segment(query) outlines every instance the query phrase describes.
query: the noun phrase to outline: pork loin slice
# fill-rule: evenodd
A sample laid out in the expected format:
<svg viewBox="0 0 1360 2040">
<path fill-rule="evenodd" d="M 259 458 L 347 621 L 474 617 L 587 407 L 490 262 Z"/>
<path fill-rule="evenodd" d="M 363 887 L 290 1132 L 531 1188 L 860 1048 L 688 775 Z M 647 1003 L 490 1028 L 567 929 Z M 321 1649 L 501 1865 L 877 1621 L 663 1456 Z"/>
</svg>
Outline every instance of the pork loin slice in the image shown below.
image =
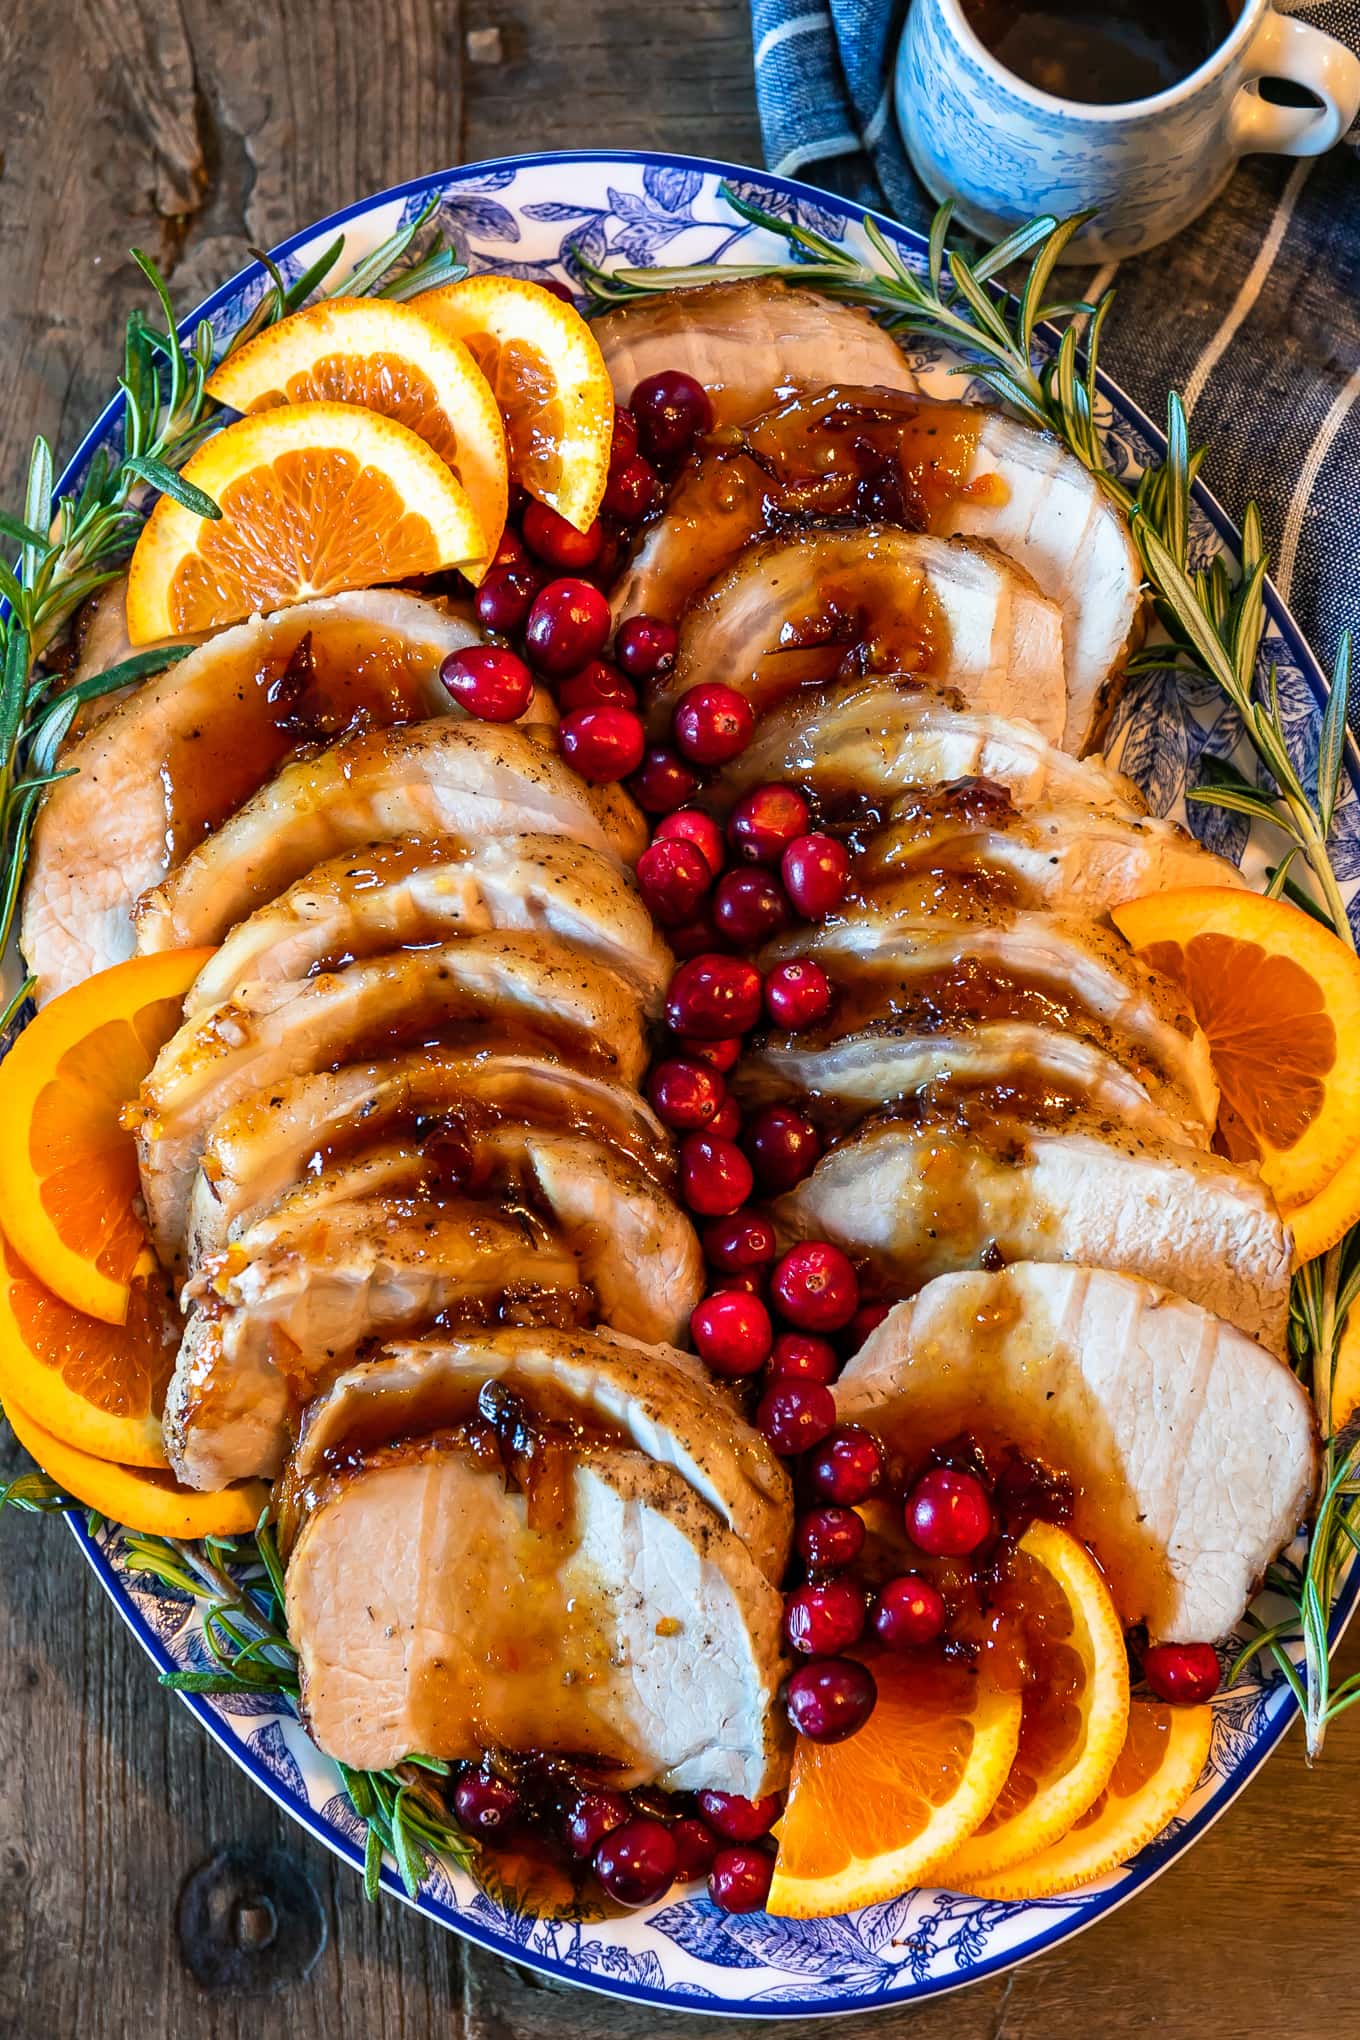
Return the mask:
<svg viewBox="0 0 1360 2040">
<path fill-rule="evenodd" d="M 574 946 L 616 971 L 635 989 L 649 1017 L 657 1018 L 674 964 L 630 878 L 605 854 L 556 836 L 491 837 L 477 844 L 450 837 L 382 842 L 323 863 L 232 930 L 191 988 L 184 1008 L 189 1016 L 232 995 L 237 989 L 297 980 L 344 957 L 359 957 L 404 945 L 502 929 L 543 932 Z"/>
<path fill-rule="evenodd" d="M 1124 1623 L 1146 1622 L 1154 1640 L 1212 1640 L 1230 1632 L 1272 1558 L 1290 1539 L 1308 1511 L 1315 1475 L 1315 1426 L 1308 1396 L 1286 1365 L 1196 1304 L 1128 1275 L 1087 1267 L 1020 1264 L 1001 1273 L 946 1275 L 891 1312 L 844 1371 L 835 1391 L 839 1416 L 884 1431 L 911 1455 L 966 1428 L 1038 1458 L 1073 1477 L 1077 1532 L 1090 1542 L 1107 1573 Z"/>
<path fill-rule="evenodd" d="M 869 901 L 848 907 L 836 920 L 777 939 L 761 954 L 762 969 L 789 956 L 811 954 L 825 967 L 836 990 L 829 1018 L 805 1046 L 826 1047 L 849 1029 L 889 1025 L 900 1015 L 985 1016 L 1050 1021 L 1056 1031 L 1078 1031 L 1082 1019 L 1093 1023 L 1093 1038 L 1140 1077 L 1178 1098 L 1182 1113 L 1196 1120 L 1204 1144 L 1217 1119 L 1218 1093 L 1208 1043 L 1181 991 L 1173 982 L 1140 963 L 1119 934 L 1076 918 L 1023 909 L 978 906 L 966 921 L 949 912 L 905 914 Z"/>
<path fill-rule="evenodd" d="M 1079 1119 L 1052 1126 L 982 1113 L 952 1115 L 946 1110 L 913 1123 L 891 1118 L 867 1122 L 855 1136 L 830 1150 L 807 1178 L 775 1203 L 776 1222 L 790 1238 L 830 1238 L 869 1263 L 875 1283 L 896 1294 L 917 1290 L 937 1275 L 980 1264 L 985 1253 L 1005 1259 L 1087 1263 L 1141 1276 L 1195 1301 L 1277 1353 L 1284 1351 L 1291 1267 L 1290 1238 L 1269 1193 L 1254 1174 L 1211 1153 Z"/>
<path fill-rule="evenodd" d="M 137 947 L 145 952 L 218 942 L 235 925 L 328 857 L 392 838 L 455 835 L 477 841 L 487 836 L 534 833 L 562 836 L 631 865 L 646 844 L 641 814 L 621 789 L 592 790 L 556 756 L 519 728 L 447 718 L 398 730 L 362 732 L 285 768 L 137 904 Z"/>
<path fill-rule="evenodd" d="M 854 1121 L 881 1107 L 944 1091 L 990 1091 L 1002 1102 L 1015 1091 L 1049 1094 L 1054 1104 L 1142 1133 L 1202 1146 L 1206 1139 L 1203 1123 L 1181 1094 L 1146 1068 L 1137 1074 L 1098 1044 L 1075 1034 L 1013 1020 L 965 1023 L 941 1031 L 902 1019 L 867 1032 L 852 1033 L 819 1045 L 795 1035 L 762 1038 L 741 1065 L 735 1088 L 744 1106 L 753 1107 L 798 1097 L 815 1098 L 821 1119 Z"/>
<path fill-rule="evenodd" d="M 282 1466 L 300 1407 L 348 1363 L 362 1338 L 428 1325 L 441 1313 L 492 1324 L 542 1316 L 564 1323 L 589 1322 L 595 1306 L 570 1249 L 539 1222 L 464 1199 L 421 1199 L 397 1194 L 336 1203 L 310 1220 L 299 1213 L 289 1235 L 264 1248 L 225 1288 L 229 1307 L 195 1312 L 189 1320 L 167 1393 L 163 1423 L 168 1456 L 179 1478 L 190 1487 L 212 1491 L 235 1481 L 242 1466 L 273 1479 Z"/>
<path fill-rule="evenodd" d="M 842 378 L 911 392 L 919 384 L 895 342 L 863 311 L 774 278 L 722 281 L 654 295 L 606 313 L 592 324 L 620 404 L 627 405 L 637 384 L 655 373 L 677 369 L 693 376 L 709 393 L 717 427 L 741 423 L 798 390 L 823 386 L 832 370 Z"/>
<path fill-rule="evenodd" d="M 747 792 L 763 783 L 791 780 L 831 802 L 852 792 L 869 798 L 897 793 L 913 785 L 981 778 L 1005 788 L 1018 808 L 1069 800 L 1132 817 L 1146 811 L 1137 787 L 1096 759 L 1077 760 L 1047 742 L 1031 724 L 964 707 L 958 698 L 926 687 L 913 689 L 879 678 L 797 694 L 764 715 L 746 749 L 705 784 L 698 803 L 722 816 Z"/>
<path fill-rule="evenodd" d="M 749 546 L 686 615 L 673 670 L 650 689 L 649 721 L 655 735 L 666 731 L 678 698 L 694 684 L 721 679 L 747 696 L 759 716 L 803 686 L 824 685 L 866 660 L 876 671 L 923 677 L 955 690 L 968 706 L 985 713 L 1020 712 L 1054 743 L 1061 735 L 1066 715 L 1061 614 L 1020 570 L 986 549 L 872 525 L 859 528 L 809 531 Z"/>
<path fill-rule="evenodd" d="M 191 1271 L 222 1249 L 239 1226 L 266 1210 L 293 1185 L 337 1157 L 433 1119 L 487 1126 L 506 1116 L 603 1142 L 665 1190 L 674 1176 L 672 1140 L 648 1107 L 626 1086 L 542 1056 L 491 1051 L 470 1055 L 428 1047 L 390 1061 L 348 1064 L 338 1069 L 306 1072 L 252 1092 L 215 1119 L 207 1135 L 191 1198 L 187 1258 Z"/>
<path fill-rule="evenodd" d="M 188 1020 L 163 1048 L 141 1088 L 137 1140 L 142 1187 L 155 1242 L 164 1266 L 177 1262 L 183 1247 L 193 1175 L 213 1120 L 254 1091 L 304 1072 L 371 1057 L 378 1047 L 400 1048 L 461 1031 L 467 1046 L 497 1047 L 507 1030 L 633 1085 L 646 1060 L 637 998 L 612 972 L 545 936 L 511 933 L 477 936 L 425 949 L 399 951 L 355 963 L 343 970 L 231 999 Z"/>
<path fill-rule="evenodd" d="M 1073 801 L 1034 806 L 994 826 L 978 825 L 961 802 L 952 813 L 947 803 L 913 812 L 910 806 L 871 838 L 864 862 L 866 874 L 878 870 L 894 881 L 924 872 L 986 872 L 1006 878 L 1016 904 L 1106 915 L 1112 906 L 1152 891 L 1197 885 L 1240 886 L 1246 883 L 1235 866 L 1200 845 L 1183 827 L 1157 816 L 1129 817 Z"/>
<path fill-rule="evenodd" d="M 327 1481 L 293 1548 L 287 1569 L 286 1616 L 300 1657 L 302 1718 L 319 1749 L 355 1767 L 386 1767 L 413 1753 L 475 1759 L 486 1749 L 543 1750 L 587 1758 L 611 1771 L 619 1783 L 760 1794 L 785 1782 L 788 1761 L 777 1708 L 782 1600 L 735 1534 L 676 1472 L 624 1447 L 607 1447 L 568 1462 L 564 1476 L 565 1521 L 538 1526 L 523 1493 L 508 1491 L 502 1472 L 470 1456 L 462 1440 L 436 1437 L 376 1453 L 361 1469 Z"/>
<path fill-rule="evenodd" d="M 139 686 L 63 755 L 63 766 L 76 769 L 48 790 L 35 826 L 21 933 L 22 947 L 43 999 L 134 953 L 132 904 L 248 799 L 301 744 L 342 733 L 357 720 L 383 726 L 450 713 L 451 701 L 438 676 L 446 654 L 481 638 L 471 623 L 413 595 L 377 590 L 304 604 L 221 631 L 185 658 Z"/>
<path fill-rule="evenodd" d="M 534 1411 L 569 1421 L 616 1426 L 626 1443 L 680 1474 L 748 1548 L 764 1576 L 777 1585 L 787 1565 L 793 1517 L 790 1478 L 761 1435 L 737 1414 L 693 1356 L 666 1345 L 642 1343 L 599 1329 L 589 1333 L 535 1326 L 388 1343 L 381 1354 L 348 1370 L 307 1411 L 290 1470 L 294 1483 L 312 1480 L 355 1436 L 370 1440 L 416 1435 L 467 1420 L 485 1382 L 499 1382 Z"/>
</svg>

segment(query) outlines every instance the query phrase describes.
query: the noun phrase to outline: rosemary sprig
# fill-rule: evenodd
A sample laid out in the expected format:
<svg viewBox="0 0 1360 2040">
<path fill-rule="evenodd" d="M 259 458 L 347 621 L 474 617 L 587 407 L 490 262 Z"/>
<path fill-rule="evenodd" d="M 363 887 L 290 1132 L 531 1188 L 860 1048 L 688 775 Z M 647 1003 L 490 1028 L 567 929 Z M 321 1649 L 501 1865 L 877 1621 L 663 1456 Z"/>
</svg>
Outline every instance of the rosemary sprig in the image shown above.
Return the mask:
<svg viewBox="0 0 1360 2040">
<path fill-rule="evenodd" d="M 166 285 L 150 258 L 132 251 L 156 301 L 158 319 L 136 310 L 129 316 L 119 385 L 124 401 L 119 455 L 96 454 L 78 491 L 54 497 L 52 450 L 42 437 L 33 444 L 22 518 L 0 510 L 0 536 L 21 548 L 13 566 L 0 561 L 0 954 L 9 944 L 32 823 L 43 788 L 61 775 L 59 750 L 82 703 L 170 662 L 182 650 L 145 655 L 77 689 L 43 668 L 43 658 L 82 601 L 115 578 L 136 539 L 151 490 L 165 493 L 203 517 L 219 517 L 218 506 L 181 477 L 180 468 L 226 416 L 206 393 L 217 343 L 210 323 L 200 320 L 188 338 L 179 335 Z M 315 297 L 370 294 L 397 298 L 464 274 L 453 251 L 438 240 L 412 258 L 437 202 L 336 280 L 345 245 L 341 235 L 290 285 L 266 255 L 260 255 L 271 283 L 250 317 L 223 349 L 226 354 Z M 0 1015 L 0 1035 L 8 1027 L 28 992 L 25 984 Z"/>
<path fill-rule="evenodd" d="M 1226 773 L 1188 796 L 1274 825 L 1286 840 L 1268 889 L 1293 894 L 1353 949 L 1356 944 L 1327 846 L 1344 781 L 1350 663 L 1350 637 L 1341 640 L 1321 730 L 1315 784 L 1306 787 L 1289 754 L 1273 667 L 1262 685 L 1257 675 L 1267 567 L 1259 512 L 1249 504 L 1242 520 L 1242 556 L 1235 574 L 1220 554 L 1205 571 L 1190 564 L 1191 491 L 1206 451 L 1189 447 L 1185 406 L 1176 391 L 1167 398 L 1167 455 L 1131 488 L 1110 469 L 1099 427 L 1097 349 L 1115 293 L 1108 291 L 1095 303 L 1048 300 L 1055 265 L 1083 219 L 1038 218 L 974 258 L 949 245 L 950 207 L 934 215 L 923 273 L 908 266 L 871 218 L 862 224 L 874 260 L 865 260 L 811 231 L 774 216 L 722 186 L 721 194 L 738 215 L 784 242 L 798 261 L 797 279 L 832 297 L 873 307 L 888 328 L 940 340 L 963 359 L 950 372 L 979 378 L 1028 423 L 1056 434 L 1129 520 L 1165 639 L 1135 656 L 1134 669 L 1189 668 L 1212 679 L 1236 710 L 1264 775 L 1258 785 Z M 1332 1687 L 1327 1643 L 1345 1570 L 1360 1550 L 1360 1443 L 1347 1450 L 1332 1432 L 1332 1385 L 1340 1337 L 1360 1287 L 1360 1228 L 1297 1273 L 1292 1299 L 1290 1357 L 1314 1394 L 1323 1441 L 1319 1504 L 1303 1568 L 1276 1568 L 1271 1582 L 1293 1605 L 1288 1621 L 1260 1629 L 1237 1659 L 1234 1675 L 1256 1654 L 1268 1655 L 1293 1687 L 1303 1713 L 1310 1761 L 1320 1753 L 1329 1722 L 1360 1698 L 1360 1676 Z M 706 267 L 602 270 L 586 266 L 585 283 L 599 306 L 620 303 L 713 278 Z M 787 276 L 786 263 L 723 266 L 724 277 Z M 1029 267 L 1008 295 L 994 281 L 1026 259 Z M 1319 897 L 1315 903 L 1297 887 L 1295 868 L 1306 868 Z M 1301 1638 L 1304 1660 L 1301 1676 L 1284 1646 Z"/>
<path fill-rule="evenodd" d="M 200 1543 L 122 1532 L 127 1566 L 203 1603 L 200 1620 L 214 1668 L 161 1674 L 160 1683 L 171 1690 L 201 1694 L 269 1694 L 296 1713 L 299 1691 L 298 1655 L 285 1627 L 283 1570 L 272 1530 L 263 1518 L 253 1537 Z M 407 1893 L 415 1897 L 430 1860 L 471 1869 L 476 1846 L 452 1820 L 432 1780 L 449 1774 L 446 1763 L 418 1753 L 396 1768 L 368 1773 L 337 1764 L 343 1789 L 366 1828 L 364 1879 L 367 1896 L 376 1899 L 384 1852 L 392 1857 Z"/>
</svg>

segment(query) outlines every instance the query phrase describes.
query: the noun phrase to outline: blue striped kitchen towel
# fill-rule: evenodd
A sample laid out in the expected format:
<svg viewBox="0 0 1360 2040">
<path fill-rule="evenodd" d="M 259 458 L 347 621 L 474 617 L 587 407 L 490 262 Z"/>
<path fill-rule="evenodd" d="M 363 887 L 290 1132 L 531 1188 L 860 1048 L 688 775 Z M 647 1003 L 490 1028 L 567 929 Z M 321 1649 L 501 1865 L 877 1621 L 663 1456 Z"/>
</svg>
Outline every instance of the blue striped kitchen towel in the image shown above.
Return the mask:
<svg viewBox="0 0 1360 2040">
<path fill-rule="evenodd" d="M 1101 346 L 1105 367 L 1149 413 L 1160 419 L 1169 386 L 1181 388 L 1192 413 L 1192 435 L 1213 448 L 1206 479 L 1234 515 L 1251 496 L 1261 505 L 1275 579 L 1323 661 L 1330 664 L 1341 629 L 1360 625 L 1360 156 L 1344 144 L 1320 159 L 1247 158 L 1217 203 L 1174 242 L 1081 280 L 1085 291 L 1116 281 L 1119 298 Z M 752 0 L 755 79 L 767 164 L 778 173 L 808 179 L 923 228 L 933 208 L 904 155 L 892 108 L 892 69 L 909 0 Z M 1288 7 L 1297 12 L 1360 50 L 1360 0 Z"/>
</svg>

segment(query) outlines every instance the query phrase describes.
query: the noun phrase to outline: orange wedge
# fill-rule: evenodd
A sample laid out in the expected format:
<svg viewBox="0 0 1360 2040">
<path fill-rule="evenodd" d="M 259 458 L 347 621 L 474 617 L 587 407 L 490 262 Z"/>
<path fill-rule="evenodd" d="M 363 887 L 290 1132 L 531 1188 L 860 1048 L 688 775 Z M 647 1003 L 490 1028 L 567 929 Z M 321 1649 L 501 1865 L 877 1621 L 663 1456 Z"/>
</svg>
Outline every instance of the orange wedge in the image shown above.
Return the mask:
<svg viewBox="0 0 1360 2040">
<path fill-rule="evenodd" d="M 469 347 L 495 393 L 509 441 L 511 474 L 530 494 L 552 507 L 578 530 L 586 530 L 598 512 L 608 478 L 614 403 L 611 382 L 597 340 L 575 309 L 535 283 L 484 274 L 419 294 L 413 306 Z"/>
<path fill-rule="evenodd" d="M 486 538 L 468 493 L 433 449 L 406 426 L 348 403 L 284 405 L 245 418 L 212 436 L 187 462 L 182 477 L 220 506 L 220 519 L 201 517 L 167 496 L 160 497 L 139 537 L 130 566 L 126 604 L 129 639 L 135 645 L 188 631 L 205 631 L 301 600 L 403 579 L 477 561 L 487 554 Z"/>
<path fill-rule="evenodd" d="M 1207 1037 L 1221 1091 L 1218 1142 L 1234 1160 L 1257 1161 L 1285 1216 L 1315 1197 L 1360 1147 L 1360 961 L 1348 945 L 1290 903 L 1236 888 L 1190 888 L 1154 894 L 1113 908 L 1114 921 L 1142 959 L 1182 985 Z"/>
<path fill-rule="evenodd" d="M 1040 1852 L 1067 1832 L 1107 1785 L 1125 1741 L 1129 1709 L 1128 1664 L 1122 1629 L 1102 1573 L 1084 1546 L 1062 1528 L 1036 1521 L 1017 1547 L 1011 1581 L 1018 1601 L 1023 1654 L 1028 1672 L 1017 1755 L 996 1804 L 977 1830 L 936 1873 L 937 1882 L 968 1893 L 984 1880 Z"/>
<path fill-rule="evenodd" d="M 1028 1901 L 1079 1889 L 1128 1861 L 1173 1819 L 1194 1791 L 1209 1753 L 1214 1710 L 1209 1705 L 1181 1708 L 1136 1698 L 1131 1704 L 1125 1740 L 1106 1788 L 1060 1840 L 1006 1871 L 970 1884 L 968 1891 L 989 1899 Z"/>
<path fill-rule="evenodd" d="M 465 487 L 482 529 L 486 552 L 469 577 L 479 579 L 502 533 L 507 512 L 508 472 L 505 433 L 493 393 L 466 346 L 412 306 L 369 299 L 336 299 L 296 312 L 263 332 L 224 360 L 206 387 L 218 402 L 247 414 L 284 405 L 326 401 L 355 405 L 402 423 L 428 443 Z"/>
<path fill-rule="evenodd" d="M 89 1456 L 140 1467 L 165 1467 L 160 1417 L 180 1335 L 180 1325 L 169 1284 L 158 1272 L 133 1281 L 126 1324 L 113 1325 L 75 1310 L 40 1283 L 5 1240 L 0 1237 L 0 1399 L 17 1401 L 42 1426 Z"/>
<path fill-rule="evenodd" d="M 38 1281 L 73 1309 L 117 1326 L 128 1319 L 131 1277 L 150 1260 L 145 1231 L 135 1208 L 139 1187 L 134 1140 L 120 1123 L 121 1108 L 133 1098 L 160 1048 L 180 1023 L 185 993 L 213 951 L 200 949 L 131 959 L 85 981 L 42 1007 L 0 1065 L 0 1204 L 9 1245 Z"/>
<path fill-rule="evenodd" d="M 33 1419 L 14 1398 L 7 1398 L 3 1410 L 18 1440 L 49 1476 L 76 1500 L 126 1528 L 148 1534 L 186 1539 L 247 1534 L 255 1528 L 270 1498 L 264 1482 L 251 1481 L 209 1494 L 181 1487 L 168 1473 L 132 1467 L 94 1458 L 53 1435 Z"/>
<path fill-rule="evenodd" d="M 1331 1399 L 1331 1423 L 1333 1432 L 1341 1431 L 1360 1408 L 1360 1300 L 1351 1305 L 1337 1348 Z"/>
<path fill-rule="evenodd" d="M 1019 1693 L 1004 1691 L 971 1669 L 930 1660 L 882 1657 L 872 1663 L 880 1697 L 868 1723 L 847 1741 L 832 1745 L 798 1741 L 786 1807 L 778 1829 L 779 1849 L 767 1910 L 788 1917 L 821 1917 L 882 1900 L 929 1880 L 988 1815 L 1005 1782 L 1017 1749 L 1022 1708 Z"/>
</svg>

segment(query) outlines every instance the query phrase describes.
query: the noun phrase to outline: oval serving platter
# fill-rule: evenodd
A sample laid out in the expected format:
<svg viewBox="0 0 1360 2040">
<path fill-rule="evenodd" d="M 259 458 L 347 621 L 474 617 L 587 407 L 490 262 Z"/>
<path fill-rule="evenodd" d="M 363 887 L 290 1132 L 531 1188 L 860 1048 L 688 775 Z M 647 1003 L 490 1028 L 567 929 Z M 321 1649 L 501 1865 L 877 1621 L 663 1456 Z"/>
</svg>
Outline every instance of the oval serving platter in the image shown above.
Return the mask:
<svg viewBox="0 0 1360 2040">
<path fill-rule="evenodd" d="M 923 2000 L 1002 1970 L 1061 1942 L 1132 1897 L 1197 1840 L 1266 1759 L 1299 1711 L 1286 1680 L 1242 1681 L 1217 1699 L 1211 1759 L 1185 1814 L 1129 1864 L 1080 1895 L 1027 1904 L 990 1903 L 923 1889 L 836 1919 L 801 1921 L 719 1914 L 705 1896 L 674 1897 L 630 1916 L 578 1921 L 544 1918 L 482 1893 L 467 1875 L 434 1868 L 412 1903 L 428 1918 L 537 1971 L 614 1996 L 676 2009 L 765 2018 L 827 2014 Z M 346 262 L 359 258 L 436 198 L 436 223 L 472 270 L 572 281 L 578 257 L 603 266 L 787 261 L 784 245 L 739 217 L 720 195 L 724 179 L 768 212 L 811 228 L 851 251 L 868 253 L 858 209 L 804 185 L 707 160 L 630 152 L 568 152 L 480 163 L 410 182 L 329 217 L 273 252 L 290 281 L 342 230 Z M 1234 712 L 1210 682 L 1167 670 L 1132 682 L 1119 704 L 1109 751 L 1143 789 L 1155 814 L 1175 816 L 1262 882 L 1266 850 L 1243 817 L 1183 802 L 1209 760 L 1230 758 L 1255 777 Z M 246 1773 L 307 1831 L 361 1869 L 364 1832 L 341 1790 L 334 1766 L 317 1754 L 294 1717 L 267 1698 L 182 1694 L 183 1701 Z M 159 1671 L 204 1668 L 208 1662 L 193 1603 L 126 1570 L 116 1530 L 88 1531 L 81 1513 L 66 1519 L 102 1586 Z M 1275 666 L 1291 751 L 1307 778 L 1315 765 L 1325 686 L 1320 669 L 1269 583 L 1262 660 Z M 1113 383 L 1101 377 L 1102 425 L 1114 470 L 1128 477 L 1164 453 L 1162 436 Z M 1336 862 L 1354 919 L 1360 909 L 1360 782 L 1352 756 L 1335 823 Z M 180 330 L 206 317 L 222 341 L 246 319 L 268 284 L 257 263 L 214 292 Z M 1235 549 L 1236 533 L 1220 506 L 1196 484 L 1192 564 Z M 75 486 L 97 450 L 117 435 L 122 400 L 113 402 L 88 434 L 59 485 Z M 907 346 L 908 357 L 936 394 L 959 392 L 941 350 Z M 921 238 L 881 217 L 878 226 L 910 264 L 925 266 Z M 1337 1600 L 1335 1642 L 1360 1595 L 1360 1572 L 1355 1566 Z M 384 1868 L 384 1888 L 403 1897 L 395 1871 Z"/>
</svg>

